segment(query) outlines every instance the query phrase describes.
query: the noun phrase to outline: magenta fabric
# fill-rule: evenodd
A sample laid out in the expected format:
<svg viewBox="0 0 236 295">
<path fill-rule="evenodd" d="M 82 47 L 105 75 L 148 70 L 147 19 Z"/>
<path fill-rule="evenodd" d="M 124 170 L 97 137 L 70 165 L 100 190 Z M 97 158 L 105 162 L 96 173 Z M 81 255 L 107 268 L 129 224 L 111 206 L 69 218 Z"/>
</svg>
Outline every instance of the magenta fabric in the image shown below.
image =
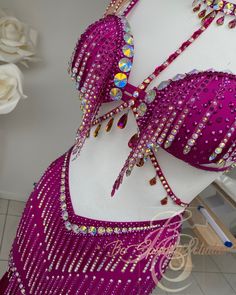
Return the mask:
<svg viewBox="0 0 236 295">
<path fill-rule="evenodd" d="M 68 179 L 69 159 L 73 146 L 67 152 L 52 162 L 41 177 L 30 196 L 26 204 L 11 251 L 9 269 L 0 282 L 1 294 L 7 295 L 20 294 L 72 294 L 107 295 L 150 294 L 162 276 L 160 269 L 164 272 L 168 265 L 179 239 L 183 214 L 176 215 L 168 220 L 167 219 L 157 220 L 152 223 L 155 229 L 143 229 L 139 231 L 113 232 L 109 234 L 87 233 L 75 230 L 74 224 L 84 225 L 88 228 L 92 226 L 108 228 L 129 228 L 150 226 L 150 221 L 128 222 L 115 222 L 96 220 L 76 215 L 73 209 L 69 192 Z M 60 200 L 61 192 L 61 173 L 65 173 L 65 192 L 68 218 L 63 220 L 65 209 Z M 157 252 L 161 247 L 170 248 L 170 252 L 165 255 Z M 125 267 L 125 261 L 132 260 L 141 255 L 136 263 L 128 263 Z M 120 248 L 127 249 L 126 255 L 121 252 Z M 153 263 L 154 271 L 149 270 Z"/>
<path fill-rule="evenodd" d="M 123 15 L 108 15 L 90 25 L 81 36 L 76 45 L 70 62 L 69 71 L 76 82 L 76 87 L 80 93 L 83 110 L 82 122 L 77 132 L 75 147 L 73 153 L 75 159 L 79 155 L 90 129 L 93 121 L 97 116 L 101 104 L 115 100 L 130 102 L 135 99 L 135 105 L 129 108 L 133 110 L 142 107 L 147 109 L 143 114 L 137 117 L 138 138 L 126 160 L 117 178 L 114 182 L 111 195 L 118 189 L 127 171 L 132 169 L 140 158 L 146 157 L 145 151 L 149 149 L 153 150 L 162 148 L 174 156 L 188 164 L 197 168 L 210 171 L 227 171 L 235 167 L 236 157 L 236 107 L 235 103 L 236 75 L 231 73 L 212 70 L 212 69 L 201 71 L 194 70 L 188 73 L 183 73 L 164 81 L 159 85 L 144 91 L 139 85 L 149 83 L 145 80 L 138 85 L 131 85 L 129 78 L 132 68 L 133 59 L 135 55 L 135 38 L 132 34 L 132 30 L 126 16 L 139 1 L 134 0 Z M 212 23 L 215 15 L 211 14 L 195 32 L 173 53 L 169 57 L 166 62 L 156 68 L 149 77 L 156 77 L 193 43 L 197 41 L 200 36 Z M 155 92 L 155 99 L 151 102 L 147 102 L 147 96 L 151 90 Z M 126 67 L 119 66 L 125 57 Z M 126 91 L 131 91 L 131 97 L 126 95 Z"/>
</svg>

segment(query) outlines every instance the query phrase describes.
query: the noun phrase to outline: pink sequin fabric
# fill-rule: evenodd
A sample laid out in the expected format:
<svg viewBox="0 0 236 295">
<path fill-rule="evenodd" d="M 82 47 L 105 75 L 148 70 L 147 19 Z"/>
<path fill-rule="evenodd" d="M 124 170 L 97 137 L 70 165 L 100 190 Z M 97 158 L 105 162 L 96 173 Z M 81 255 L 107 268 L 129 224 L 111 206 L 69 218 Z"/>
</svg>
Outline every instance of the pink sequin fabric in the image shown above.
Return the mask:
<svg viewBox="0 0 236 295">
<path fill-rule="evenodd" d="M 73 146 L 68 151 L 51 163 L 38 182 L 30 196 L 23 213 L 11 251 L 10 257 L 9 268 L 0 282 L 0 289 L 1 295 L 29 294 L 82 295 L 111 295 L 150 294 L 166 269 L 179 239 L 182 221 L 182 215 L 176 215 L 168 220 L 129 222 L 113 222 L 91 219 L 76 215 L 73 209 L 70 197 L 68 179 L 69 159 Z M 167 251 L 160 252 L 161 247 Z"/>
</svg>

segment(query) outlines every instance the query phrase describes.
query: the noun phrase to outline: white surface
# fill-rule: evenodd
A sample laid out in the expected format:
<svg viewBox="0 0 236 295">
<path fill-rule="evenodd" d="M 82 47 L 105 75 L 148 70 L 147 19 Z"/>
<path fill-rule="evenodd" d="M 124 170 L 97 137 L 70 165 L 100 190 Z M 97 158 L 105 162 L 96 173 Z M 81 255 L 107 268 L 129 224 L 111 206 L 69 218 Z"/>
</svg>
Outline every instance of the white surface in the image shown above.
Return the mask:
<svg viewBox="0 0 236 295">
<path fill-rule="evenodd" d="M 154 169 L 150 163 L 141 168 L 136 168 L 129 178 L 125 178 L 119 190 L 113 198 L 110 197 L 111 188 L 130 150 L 127 146 L 127 141 L 136 131 L 136 125 L 131 111 L 129 117 L 129 124 L 125 130 L 113 129 L 109 135 L 101 131 L 98 139 L 91 137 L 87 141 L 78 159 L 70 163 L 70 190 L 73 204 L 76 214 L 97 219 L 118 221 L 116 220 L 144 220 L 165 218 L 183 209 L 169 200 L 169 206 L 161 206 L 160 201 L 166 194 L 160 183 L 155 186 L 150 186 L 147 181 L 154 176 Z M 185 41 L 189 38 L 196 29 L 200 27 L 200 19 L 192 11 L 192 1 L 188 0 L 178 1 L 145 0 L 139 2 L 128 16 L 134 37 L 135 49 L 134 63 L 131 73 L 129 82 L 134 85 L 138 85 L 159 65 Z M 206 32 L 187 49 L 174 63 L 169 66 L 151 86 L 174 76 L 178 73 L 185 73 L 194 69 L 205 70 L 212 68 L 219 70 L 230 70 L 236 73 L 236 65 L 235 54 L 236 46 L 235 31 L 229 29 L 226 25 L 218 27 L 214 22 Z M 175 158 L 164 151 L 159 151 L 158 156 L 159 162 L 168 181 L 174 192 L 184 201 L 189 202 L 222 173 L 208 172 L 194 168 Z M 101 108 L 100 112 L 104 113 L 114 106 L 113 102 Z M 160 216 L 156 216 L 158 212 L 164 213 Z M 166 211 L 170 209 L 172 213 Z"/>
<path fill-rule="evenodd" d="M 0 0 L 0 6 L 14 12 L 19 19 L 29 24 L 39 32 L 38 56 L 43 60 L 35 64 L 31 64 L 29 69 L 20 67 L 25 77 L 25 84 L 24 91 L 28 98 L 19 102 L 15 110 L 9 114 L 0 116 L 0 196 L 20 200 L 27 200 L 29 195 L 33 188 L 33 182 L 37 181 L 51 161 L 55 159 L 73 144 L 75 134 L 81 118 L 80 105 L 74 86 L 67 72 L 67 64 L 71 56 L 76 41 L 87 25 L 94 21 L 102 15 L 108 1 L 80 0 L 63 1 L 59 0 L 41 1 L 21 0 Z"/>
</svg>

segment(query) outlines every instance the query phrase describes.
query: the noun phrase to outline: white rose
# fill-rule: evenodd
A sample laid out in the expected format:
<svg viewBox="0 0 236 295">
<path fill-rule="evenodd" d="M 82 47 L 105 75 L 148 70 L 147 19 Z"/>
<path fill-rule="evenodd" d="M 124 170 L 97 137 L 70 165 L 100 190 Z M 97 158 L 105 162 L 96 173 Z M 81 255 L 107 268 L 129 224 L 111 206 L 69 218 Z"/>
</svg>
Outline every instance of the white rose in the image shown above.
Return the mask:
<svg viewBox="0 0 236 295">
<path fill-rule="evenodd" d="M 20 21 L 16 18 L 12 16 L 8 16 L 0 9 L 0 61 L 14 63 L 20 62 L 27 66 L 26 61 L 30 61 L 37 60 L 34 56 L 36 51 L 37 36 L 37 32 L 29 27 L 29 26 Z"/>
<path fill-rule="evenodd" d="M 0 65 L 0 114 L 6 114 L 12 111 L 16 106 L 20 99 L 21 98 L 28 98 L 23 93 L 22 85 L 23 75 L 19 68 L 14 64 L 9 63 L 11 64 L 8 64 Z"/>
</svg>

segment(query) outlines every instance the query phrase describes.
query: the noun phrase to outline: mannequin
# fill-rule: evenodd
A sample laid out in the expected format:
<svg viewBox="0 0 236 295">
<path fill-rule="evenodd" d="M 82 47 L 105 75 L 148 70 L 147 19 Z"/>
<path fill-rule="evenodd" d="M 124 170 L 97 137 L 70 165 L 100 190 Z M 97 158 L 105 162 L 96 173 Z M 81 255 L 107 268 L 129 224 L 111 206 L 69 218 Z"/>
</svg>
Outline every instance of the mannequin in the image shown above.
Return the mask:
<svg viewBox="0 0 236 295">
<path fill-rule="evenodd" d="M 154 169 L 149 160 L 142 168 L 136 167 L 130 176 L 124 180 L 114 199 L 110 195 L 112 185 L 130 150 L 127 143 L 129 139 L 136 131 L 137 127 L 132 111 L 130 111 L 127 126 L 123 131 L 115 127 L 118 120 L 122 113 L 115 120 L 111 133 L 101 132 L 96 139 L 92 136 L 95 126 L 91 130 L 91 136 L 87 139 L 79 157 L 74 161 L 70 160 L 69 173 L 69 183 L 71 199 L 75 214 L 100 220 L 121 221 L 141 221 L 167 218 L 183 211 L 184 207 L 176 206 L 170 198 L 167 205 L 161 206 L 160 201 L 165 195 L 165 191 L 160 182 L 150 187 L 149 181 L 154 175 Z M 134 38 L 135 57 L 133 67 L 130 75 L 129 82 L 134 85 L 138 85 L 156 66 L 160 64 L 184 41 L 200 26 L 200 20 L 192 11 L 191 0 L 176 1 L 144 0 L 138 3 L 128 16 Z M 234 41 L 232 37 L 235 33 L 226 26 L 218 27 L 214 22 L 202 36 L 152 83 L 150 88 L 164 80 L 174 77 L 176 74 L 189 72 L 194 69 L 203 70 L 211 68 L 222 71 L 230 70 L 236 74 L 236 68 Z M 163 172 L 176 195 L 180 197 L 182 201 L 189 203 L 204 189 L 212 182 L 222 174 L 222 172 L 210 172 L 197 169 L 174 157 L 164 150 L 160 149 L 156 154 Z M 102 115 L 121 102 L 111 102 L 102 105 L 98 114 Z M 213 45 L 219 39 L 217 51 Z"/>
</svg>

